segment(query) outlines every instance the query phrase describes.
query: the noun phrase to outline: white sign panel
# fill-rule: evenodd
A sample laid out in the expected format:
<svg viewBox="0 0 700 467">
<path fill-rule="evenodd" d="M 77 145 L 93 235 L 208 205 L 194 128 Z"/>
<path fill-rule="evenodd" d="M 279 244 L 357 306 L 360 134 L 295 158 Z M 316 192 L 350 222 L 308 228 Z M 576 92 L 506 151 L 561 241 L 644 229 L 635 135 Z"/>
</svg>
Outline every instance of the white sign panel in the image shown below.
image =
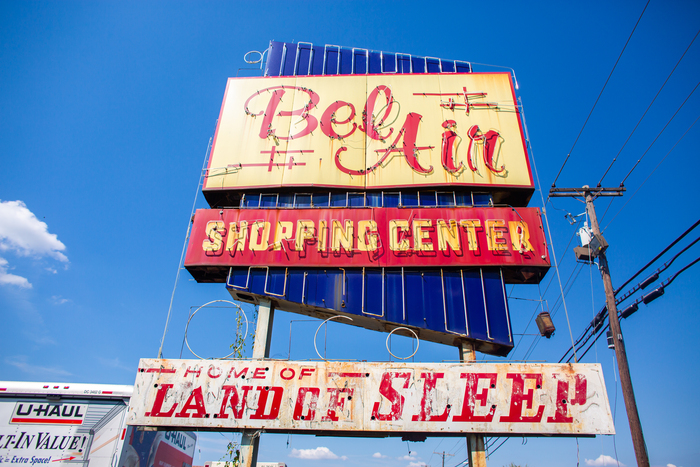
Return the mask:
<svg viewBox="0 0 700 467">
<path fill-rule="evenodd" d="M 417 432 L 438 436 L 471 432 L 507 435 L 585 435 L 614 434 L 614 428 L 601 368 L 599 364 L 515 364 L 312 362 L 226 360 L 219 361 L 141 359 L 127 421 L 130 425 L 153 426 L 169 429 L 235 431 L 246 429 L 263 429 L 270 432 L 299 432 L 332 435 L 362 434 L 391 436 Z"/>
</svg>

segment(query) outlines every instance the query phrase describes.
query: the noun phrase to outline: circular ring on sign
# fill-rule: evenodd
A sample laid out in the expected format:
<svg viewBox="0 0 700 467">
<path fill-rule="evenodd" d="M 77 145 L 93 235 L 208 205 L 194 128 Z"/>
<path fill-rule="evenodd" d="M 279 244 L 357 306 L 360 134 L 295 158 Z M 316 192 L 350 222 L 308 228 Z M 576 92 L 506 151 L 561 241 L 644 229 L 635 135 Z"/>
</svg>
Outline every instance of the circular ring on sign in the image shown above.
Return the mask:
<svg viewBox="0 0 700 467">
<path fill-rule="evenodd" d="M 316 352 L 320 359 L 325 360 L 323 361 L 328 361 L 328 360 L 321 356 L 317 348 L 316 342 L 317 336 L 318 333 L 321 327 L 329 321 L 339 318 L 347 319 L 351 321 L 353 321 L 353 319 L 347 316 L 341 315 L 337 315 L 327 319 L 320 324 L 314 336 L 314 347 Z"/>
<path fill-rule="evenodd" d="M 386 347 L 388 351 L 393 357 L 398 359 L 405 360 L 412 358 L 416 354 L 418 350 L 420 341 L 416 333 L 412 329 L 405 327 L 397 327 L 391 331 L 387 337 L 386 342 Z M 417 342 L 416 348 L 412 354 L 405 358 L 394 355 L 389 348 L 389 340 L 392 334 L 399 330 L 406 330 L 413 334 Z"/>
<path fill-rule="evenodd" d="M 248 52 L 244 55 L 244 61 L 249 64 L 254 64 L 259 63 L 262 61 L 264 52 L 262 53 L 258 51 L 253 50 Z M 250 60 L 246 57 L 251 54 L 259 54 L 260 58 L 256 60 Z"/>
<path fill-rule="evenodd" d="M 242 308 L 237 304 L 231 301 L 225 300 L 213 300 L 197 308 L 190 316 L 187 323 L 184 336 L 185 342 L 190 352 L 198 358 L 202 360 L 208 360 L 200 356 L 193 351 L 190 346 L 187 338 L 188 328 L 191 320 L 199 310 L 213 303 L 221 302 L 230 304 L 237 308 L 238 308 L 238 312 L 242 315 L 245 321 L 245 333 L 241 342 L 239 346 L 235 347 L 233 351 L 229 354 L 223 357 L 217 359 L 224 359 L 229 357 L 238 351 L 244 345 L 246 337 L 247 337 L 249 328 L 249 323 L 246 315 Z"/>
</svg>

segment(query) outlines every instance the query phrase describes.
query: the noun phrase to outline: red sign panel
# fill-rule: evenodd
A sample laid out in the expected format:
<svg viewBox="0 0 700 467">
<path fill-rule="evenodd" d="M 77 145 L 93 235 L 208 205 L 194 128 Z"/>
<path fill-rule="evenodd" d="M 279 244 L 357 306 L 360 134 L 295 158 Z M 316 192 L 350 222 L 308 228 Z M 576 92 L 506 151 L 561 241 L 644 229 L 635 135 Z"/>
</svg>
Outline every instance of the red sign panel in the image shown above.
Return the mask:
<svg viewBox="0 0 700 467">
<path fill-rule="evenodd" d="M 289 267 L 445 267 L 488 266 L 550 267 L 539 209 L 533 208 L 379 208 L 326 209 L 255 209 L 197 210 L 185 262 L 186 267 L 274 266 Z"/>
</svg>

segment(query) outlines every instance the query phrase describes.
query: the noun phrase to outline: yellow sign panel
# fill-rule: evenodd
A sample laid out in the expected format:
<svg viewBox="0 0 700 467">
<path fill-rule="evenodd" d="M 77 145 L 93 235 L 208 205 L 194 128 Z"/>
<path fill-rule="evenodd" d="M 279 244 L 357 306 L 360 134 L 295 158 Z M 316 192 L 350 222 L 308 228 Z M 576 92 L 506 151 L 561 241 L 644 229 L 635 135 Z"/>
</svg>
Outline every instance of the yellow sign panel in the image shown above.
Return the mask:
<svg viewBox="0 0 700 467">
<path fill-rule="evenodd" d="M 512 84 L 509 73 L 469 73 L 465 74 L 399 75 L 363 75 L 229 79 L 220 116 L 204 185 L 204 190 L 235 190 L 278 187 L 325 187 L 367 189 L 402 187 L 478 186 L 496 188 L 533 188 L 533 183 Z"/>
</svg>

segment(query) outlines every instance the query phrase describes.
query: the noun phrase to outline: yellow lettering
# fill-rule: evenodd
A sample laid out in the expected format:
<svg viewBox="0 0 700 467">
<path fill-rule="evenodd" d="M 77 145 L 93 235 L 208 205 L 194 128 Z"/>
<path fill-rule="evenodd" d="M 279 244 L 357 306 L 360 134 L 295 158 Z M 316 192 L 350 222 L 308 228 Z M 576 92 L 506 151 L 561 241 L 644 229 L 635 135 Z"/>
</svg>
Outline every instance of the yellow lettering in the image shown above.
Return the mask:
<svg viewBox="0 0 700 467">
<path fill-rule="evenodd" d="M 534 251 L 530 242 L 530 237 L 527 223 L 523 221 L 508 221 L 513 250 L 523 252 Z"/>
<path fill-rule="evenodd" d="M 486 232 L 488 245 L 488 249 L 492 251 L 507 251 L 508 247 L 507 242 L 504 236 L 506 229 L 504 220 L 497 219 L 495 220 L 486 220 Z"/>
<path fill-rule="evenodd" d="M 365 251 L 376 251 L 378 248 L 378 235 L 376 222 L 372 220 L 363 220 L 358 222 L 358 250 Z"/>
<path fill-rule="evenodd" d="M 239 225 L 235 222 L 230 222 L 226 246 L 226 250 L 230 252 L 235 250 L 236 251 L 243 251 L 245 247 L 245 243 L 248 235 L 247 229 L 248 225 L 247 221 L 240 221 Z"/>
<path fill-rule="evenodd" d="M 344 229 L 339 220 L 332 220 L 332 245 L 331 247 L 332 251 L 340 251 L 341 246 L 347 251 L 352 251 L 353 245 L 354 229 L 353 220 L 346 220 Z"/>
<path fill-rule="evenodd" d="M 432 220 L 428 220 L 414 219 L 413 222 L 414 250 L 417 251 L 433 251 L 433 245 L 429 237 L 429 231 L 424 229 L 428 228 L 432 226 Z"/>
<path fill-rule="evenodd" d="M 295 251 L 304 251 L 305 241 L 308 240 L 315 240 L 315 223 L 311 220 L 298 220 L 295 241 Z"/>
<path fill-rule="evenodd" d="M 328 233 L 327 222 L 324 220 L 320 220 L 319 223 L 318 237 L 317 246 L 317 250 L 320 252 L 326 250 L 327 246 L 327 241 Z"/>
<path fill-rule="evenodd" d="M 470 251 L 474 251 L 478 250 L 478 243 L 476 235 L 476 228 L 481 228 L 481 223 L 479 219 L 463 219 L 459 221 L 460 226 L 467 229 L 468 247 Z"/>
<path fill-rule="evenodd" d="M 437 222 L 438 244 L 439 250 L 443 251 L 447 250 L 447 246 L 448 244 L 453 251 L 459 252 L 461 248 L 460 243 L 459 229 L 456 220 L 452 219 L 449 220 L 449 225 L 444 219 L 439 219 Z"/>
<path fill-rule="evenodd" d="M 254 221 L 251 227 L 250 240 L 249 242 L 250 250 L 257 251 L 263 251 L 268 249 L 269 243 L 270 223 L 263 221 Z"/>
<path fill-rule="evenodd" d="M 274 241 L 273 246 L 273 250 L 278 250 L 282 249 L 282 242 L 291 238 L 293 231 L 293 223 L 289 221 L 278 221 L 275 233 Z"/>
<path fill-rule="evenodd" d="M 407 233 L 409 232 L 408 221 L 401 219 L 390 220 L 389 225 L 389 246 L 392 251 L 407 251 L 410 247 L 408 239 L 405 238 Z M 398 237 L 402 237 L 400 241 Z"/>
<path fill-rule="evenodd" d="M 205 230 L 205 234 L 207 237 L 202 244 L 203 251 L 207 251 L 214 252 L 218 251 L 222 245 L 222 233 L 225 233 L 225 226 L 223 221 L 209 221 L 206 226 Z"/>
</svg>

